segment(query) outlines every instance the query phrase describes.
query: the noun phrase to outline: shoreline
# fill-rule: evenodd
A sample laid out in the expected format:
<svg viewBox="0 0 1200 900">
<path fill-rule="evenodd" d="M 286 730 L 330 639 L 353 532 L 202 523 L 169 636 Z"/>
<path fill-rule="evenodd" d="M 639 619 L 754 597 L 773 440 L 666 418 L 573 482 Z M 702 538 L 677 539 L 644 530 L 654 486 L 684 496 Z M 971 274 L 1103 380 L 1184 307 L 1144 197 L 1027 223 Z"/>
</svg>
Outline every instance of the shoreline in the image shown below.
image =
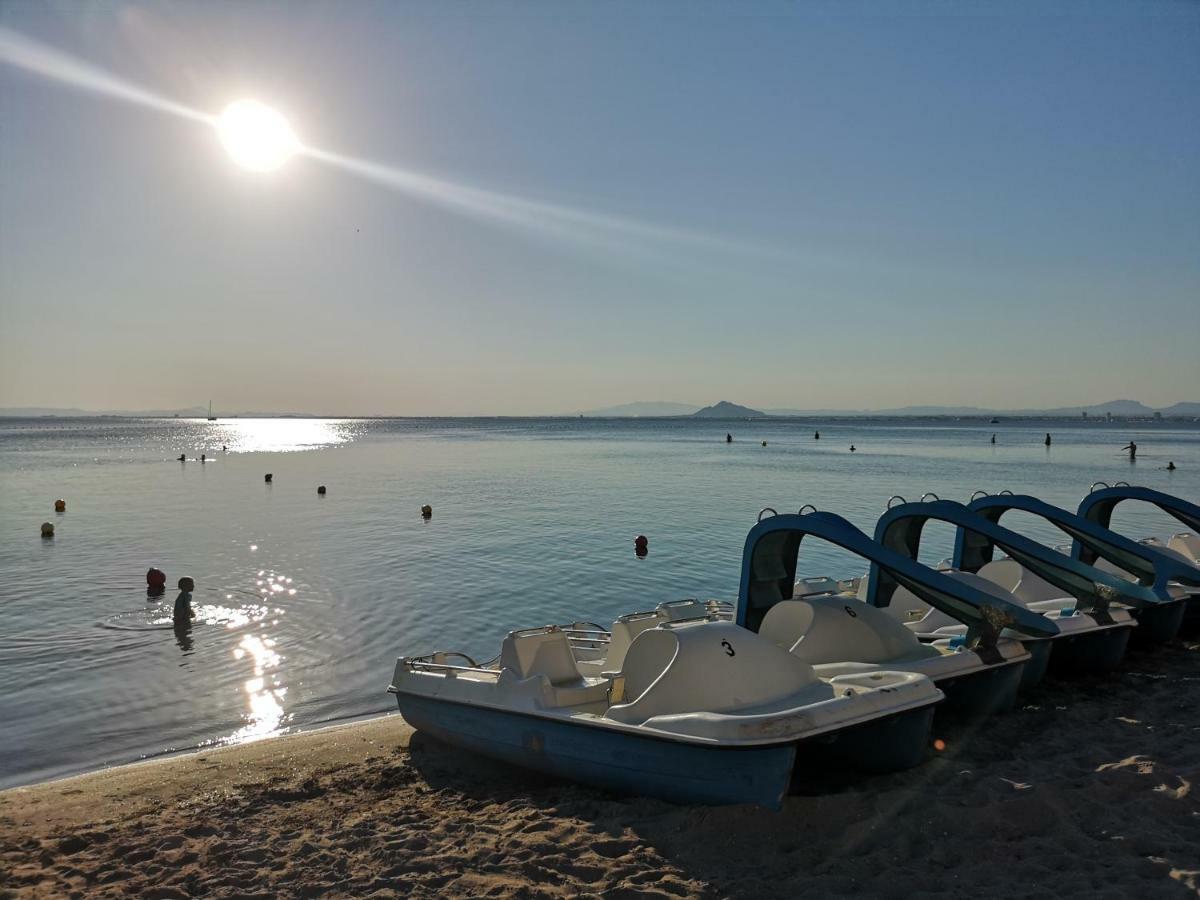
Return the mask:
<svg viewBox="0 0 1200 900">
<path fill-rule="evenodd" d="M 1200 889 L 1200 643 L 1194 640 L 1130 654 L 1121 670 L 1109 675 L 1048 682 L 1023 698 L 1020 708 L 977 724 L 941 722 L 935 727 L 946 748 L 915 769 L 893 775 L 834 780 L 821 772 L 804 772 L 780 813 L 749 807 L 680 806 L 644 798 L 619 796 L 550 779 L 446 747 L 413 731 L 397 713 L 235 745 L 163 757 L 0 792 L 0 897 L 141 895 L 146 897 L 343 895 L 632 896 L 775 897 L 844 894 L 872 897 L 983 895 L 1033 897 L 1197 897 Z"/>
</svg>

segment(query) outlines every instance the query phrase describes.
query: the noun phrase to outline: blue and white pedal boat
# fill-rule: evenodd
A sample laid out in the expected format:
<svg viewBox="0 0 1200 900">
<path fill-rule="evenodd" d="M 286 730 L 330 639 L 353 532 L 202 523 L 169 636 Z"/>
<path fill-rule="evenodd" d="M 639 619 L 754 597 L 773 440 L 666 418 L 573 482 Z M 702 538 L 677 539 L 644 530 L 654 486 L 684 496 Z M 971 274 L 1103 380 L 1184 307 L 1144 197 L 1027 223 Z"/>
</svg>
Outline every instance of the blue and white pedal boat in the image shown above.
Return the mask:
<svg viewBox="0 0 1200 900">
<path fill-rule="evenodd" d="M 810 665 L 775 644 L 716 616 L 661 623 L 634 636 L 617 667 L 585 674 L 578 663 L 567 631 L 557 626 L 515 631 L 505 637 L 497 659 L 482 665 L 460 654 L 447 652 L 398 659 L 389 691 L 395 694 L 401 714 L 414 728 L 453 745 L 527 768 L 621 792 L 709 804 L 754 803 L 777 809 L 788 789 L 798 757 L 809 753 L 850 761 L 868 769 L 897 769 L 917 764 L 926 751 L 934 707 L 944 695 L 927 677 L 907 671 L 872 671 L 822 679 Z"/>
</svg>

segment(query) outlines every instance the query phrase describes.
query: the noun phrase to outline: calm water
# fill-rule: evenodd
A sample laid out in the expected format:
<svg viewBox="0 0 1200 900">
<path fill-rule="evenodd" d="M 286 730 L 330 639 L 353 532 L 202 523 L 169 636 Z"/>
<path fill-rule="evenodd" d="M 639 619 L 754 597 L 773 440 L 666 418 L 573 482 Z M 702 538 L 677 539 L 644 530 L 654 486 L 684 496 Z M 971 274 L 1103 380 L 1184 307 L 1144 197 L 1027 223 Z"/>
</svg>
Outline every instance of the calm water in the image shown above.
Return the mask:
<svg viewBox="0 0 1200 900">
<path fill-rule="evenodd" d="M 686 596 L 734 597 L 742 543 L 762 506 L 793 512 L 805 502 L 841 513 L 868 532 L 892 493 L 916 499 L 925 491 L 964 501 L 975 489 L 1026 491 L 1072 509 L 1093 481 L 1125 479 L 1200 500 L 1200 429 L 1183 427 L 1056 423 L 819 421 L 713 422 L 654 420 L 0 420 L 0 786 L 9 786 L 178 749 L 238 741 L 394 708 L 385 690 L 397 654 L 450 648 L 491 656 L 505 630 L 584 616 L 598 620 Z M 143 575 L 150 565 L 195 579 L 198 624 L 187 639 L 177 639 L 169 621 L 174 592 L 148 603 Z M 805 574 L 857 575 L 863 567 L 834 549 L 806 541 L 800 567 Z M 1118 523 L 1140 533 L 1168 534 L 1179 528 L 1163 517 L 1130 510 Z M 931 529 L 926 557 L 933 562 L 950 552 L 950 529 Z M 632 540 L 640 532 L 650 537 L 649 557 L 635 559 Z M 1140 444 L 1136 466 L 1118 451 L 1131 436 Z M 56 523 L 54 540 L 38 537 L 43 520 Z M 431 522 L 418 515 L 423 502 L 435 507 Z M 1055 437 L 1049 452 L 1040 442 L 1048 427 Z M 51 510 L 57 497 L 68 500 L 64 515 Z"/>
</svg>

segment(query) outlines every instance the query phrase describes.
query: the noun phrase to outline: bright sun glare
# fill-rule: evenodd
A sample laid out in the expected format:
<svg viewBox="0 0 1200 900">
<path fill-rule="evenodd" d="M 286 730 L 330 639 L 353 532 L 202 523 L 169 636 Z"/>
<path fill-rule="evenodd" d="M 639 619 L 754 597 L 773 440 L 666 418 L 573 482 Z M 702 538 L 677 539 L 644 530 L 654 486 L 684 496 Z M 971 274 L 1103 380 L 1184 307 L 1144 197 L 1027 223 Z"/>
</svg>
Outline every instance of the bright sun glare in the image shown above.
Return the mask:
<svg viewBox="0 0 1200 900">
<path fill-rule="evenodd" d="M 223 146 L 237 164 L 252 171 L 265 172 L 278 169 L 302 147 L 285 117 L 277 111 L 255 100 L 243 99 L 235 102 L 226 107 L 217 120 L 216 127 Z"/>
</svg>

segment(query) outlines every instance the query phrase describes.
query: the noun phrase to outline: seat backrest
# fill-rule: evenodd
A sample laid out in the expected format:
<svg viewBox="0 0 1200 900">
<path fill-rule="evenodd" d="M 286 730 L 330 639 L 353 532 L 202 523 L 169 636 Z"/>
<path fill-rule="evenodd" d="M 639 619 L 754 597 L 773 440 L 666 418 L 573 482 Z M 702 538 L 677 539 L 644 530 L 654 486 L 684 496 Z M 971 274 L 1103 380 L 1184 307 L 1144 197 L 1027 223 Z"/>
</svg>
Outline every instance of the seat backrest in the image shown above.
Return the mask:
<svg viewBox="0 0 1200 900">
<path fill-rule="evenodd" d="M 542 674 L 554 685 L 577 683 L 581 678 L 567 635 L 556 628 L 512 632 L 503 640 L 499 662 L 502 669 L 510 669 L 520 680 Z"/>
<path fill-rule="evenodd" d="M 1200 536 L 1192 532 L 1183 532 L 1173 535 L 1167 542 L 1168 549 L 1172 550 L 1186 557 L 1194 564 L 1200 563 Z"/>
<path fill-rule="evenodd" d="M 1001 587 L 1011 594 L 1017 587 L 1025 573 L 1023 567 L 1015 559 L 1008 558 L 986 562 L 975 574 Z"/>
<path fill-rule="evenodd" d="M 785 698 L 821 682 L 812 667 L 758 635 L 729 622 L 698 621 L 663 625 L 639 635 L 628 650 L 623 671 L 626 702 L 609 708 L 606 717 L 636 725 L 656 716 L 704 712 L 718 713 L 761 706 Z"/>
<path fill-rule="evenodd" d="M 658 615 L 657 611 L 628 614 L 620 617 L 612 624 L 610 640 L 604 665 L 604 671 L 619 671 L 623 666 L 626 654 L 634 639 L 644 631 L 651 629 L 662 623 L 663 619 Z"/>
<path fill-rule="evenodd" d="M 842 662 L 883 663 L 910 658 L 922 649 L 917 636 L 885 611 L 853 599 L 824 595 L 780 602 L 769 610 L 758 633 L 811 665 Z"/>
<path fill-rule="evenodd" d="M 807 595 L 831 593 L 836 593 L 839 589 L 838 582 L 828 577 L 808 577 L 798 579 L 795 584 L 793 596 L 799 598 Z"/>
</svg>

